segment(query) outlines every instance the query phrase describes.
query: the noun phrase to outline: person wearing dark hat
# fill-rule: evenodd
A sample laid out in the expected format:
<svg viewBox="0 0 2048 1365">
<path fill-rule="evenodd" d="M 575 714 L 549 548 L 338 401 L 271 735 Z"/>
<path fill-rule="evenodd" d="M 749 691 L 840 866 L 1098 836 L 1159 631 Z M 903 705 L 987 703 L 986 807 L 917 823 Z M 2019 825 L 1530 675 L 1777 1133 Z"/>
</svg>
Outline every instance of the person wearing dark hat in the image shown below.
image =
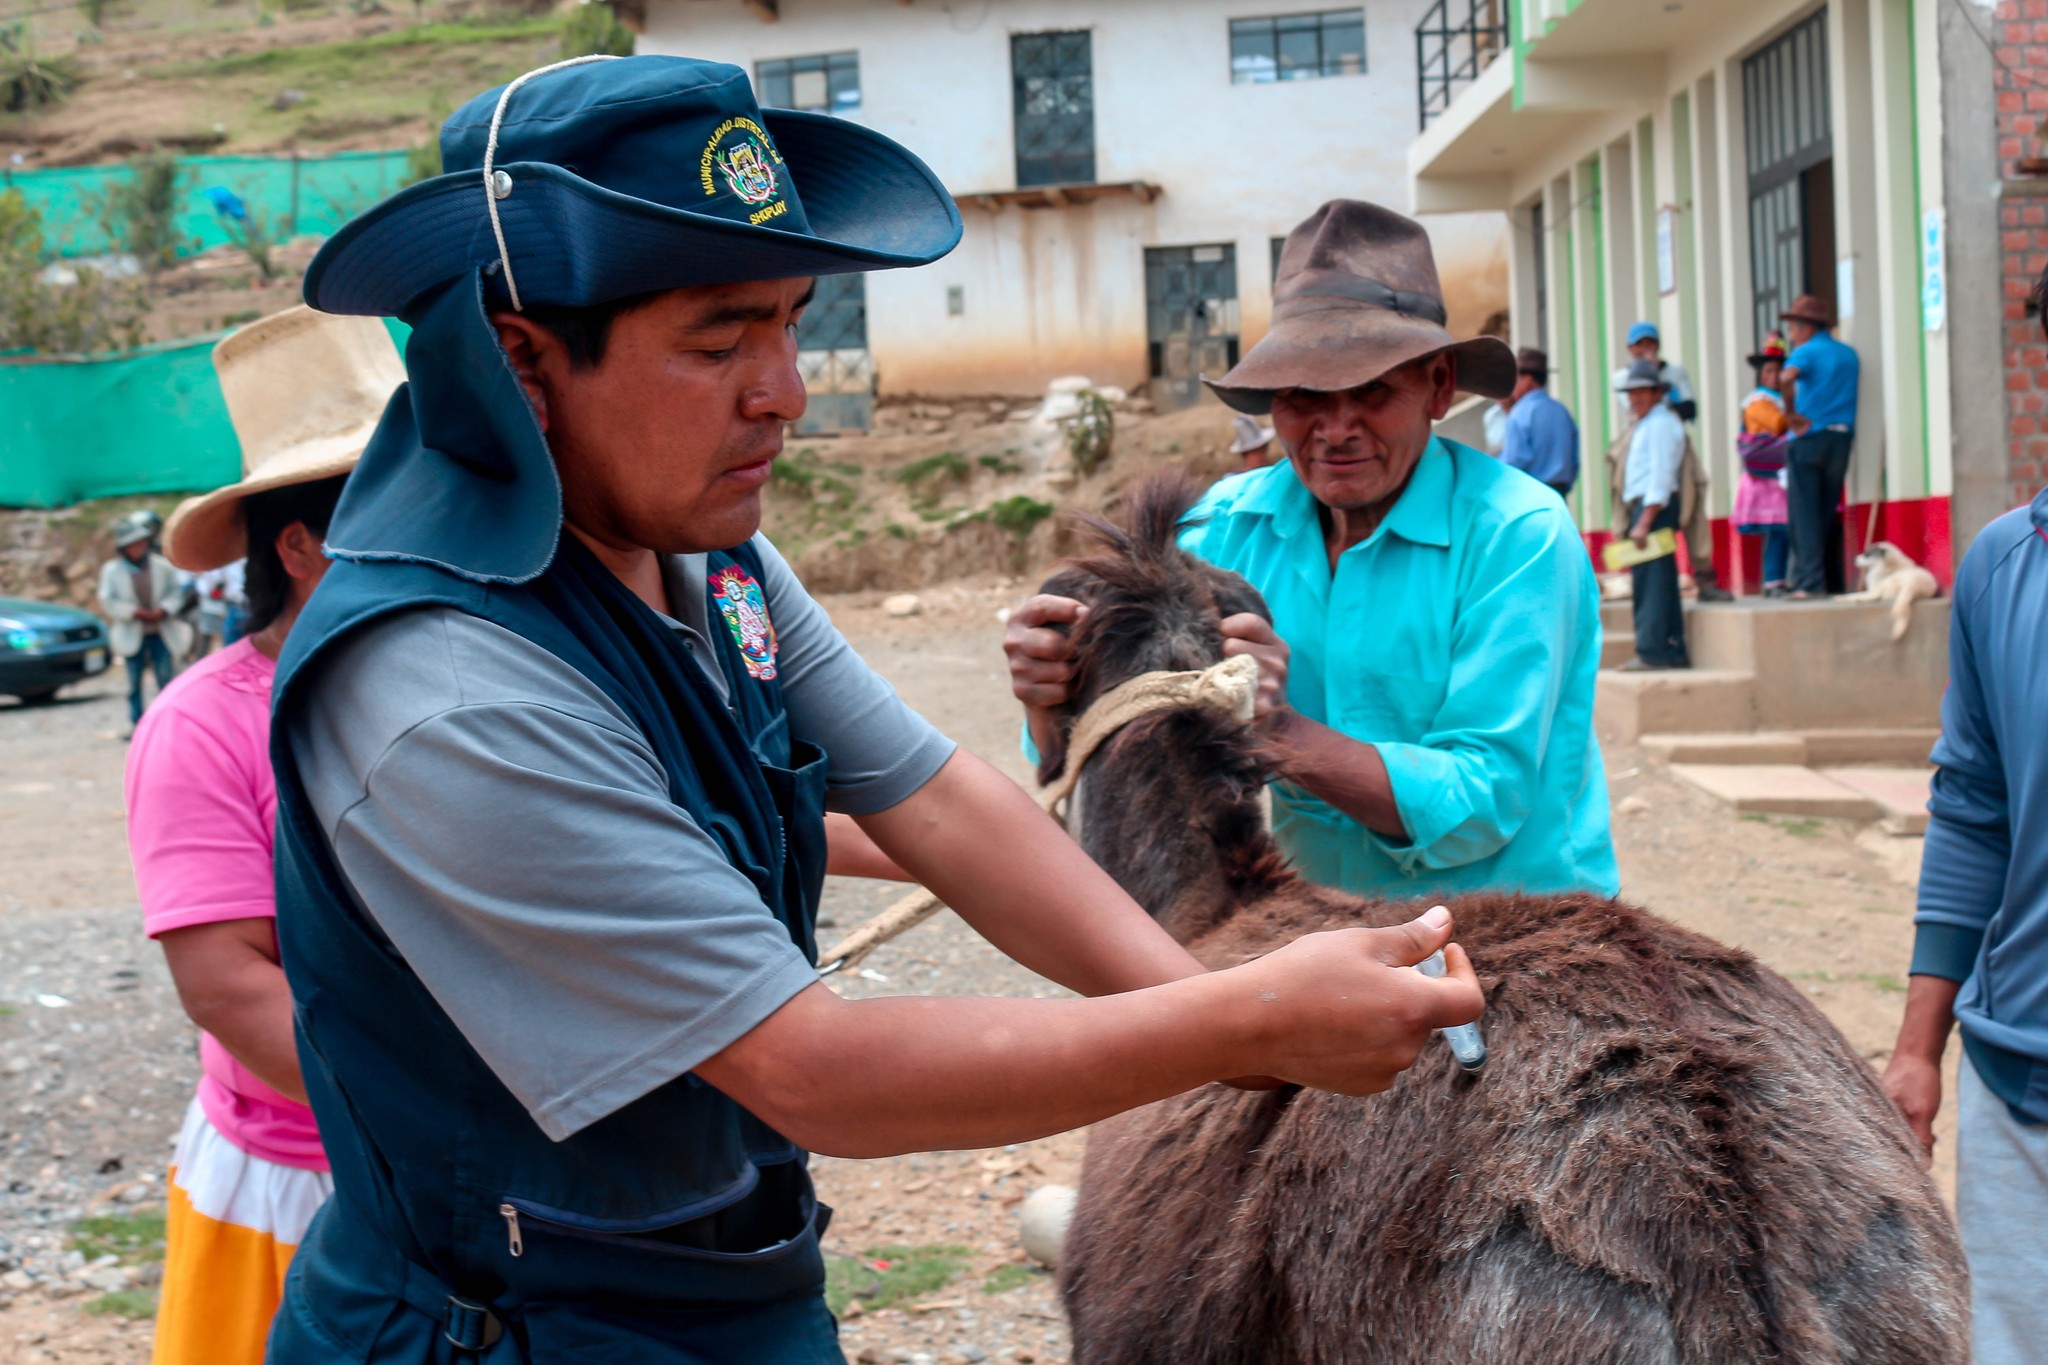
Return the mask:
<svg viewBox="0 0 2048 1365">
<path fill-rule="evenodd" d="M 1234 410 L 1271 416 L 1288 460 L 1217 484 L 1190 515 L 1181 543 L 1195 555 L 1245 576 L 1272 612 L 1224 620 L 1225 650 L 1260 663 L 1258 711 L 1280 766 L 1272 797 L 1275 835 L 1293 862 L 1314 881 L 1363 894 L 1413 898 L 1486 888 L 1611 893 L 1617 883 L 1604 773 L 1591 722 L 1599 646 L 1597 587 L 1577 527 L 1554 494 L 1485 454 L 1432 434 L 1459 389 L 1502 398 L 1516 386 L 1516 357 L 1497 337 L 1458 341 L 1450 334 L 1428 237 L 1419 223 L 1378 205 L 1340 199 L 1324 205 L 1287 237 L 1277 274 L 1272 328 L 1227 375 L 1207 383 Z M 1061 624 L 1078 618 L 1080 603 L 1042 595 L 1012 614 L 1005 642 L 1013 685 L 1034 735 L 1046 734 L 1050 710 L 1064 700 L 1072 662 Z"/>
<path fill-rule="evenodd" d="M 1661 369 L 1653 359 L 1635 361 L 1616 387 L 1629 404 L 1634 418 L 1621 471 L 1620 506 L 1625 510 L 1627 538 L 1639 548 L 1645 548 L 1653 531 L 1679 528 L 1681 521 L 1681 465 L 1689 443 L 1680 420 L 1667 402 Z M 1690 667 L 1675 552 L 1630 567 L 1636 656 L 1621 666 L 1626 671 L 1678 669 Z"/>
<path fill-rule="evenodd" d="M 1579 431 L 1569 411 L 1550 394 L 1546 385 L 1551 372 L 1545 352 L 1535 348 L 1521 348 L 1516 354 L 1517 379 L 1512 395 L 1501 460 L 1552 488 L 1561 498 L 1568 501 L 1579 471 Z"/>
<path fill-rule="evenodd" d="M 1477 1016 L 1482 996 L 1461 952 L 1444 982 L 1404 970 L 1449 939 L 1448 917 L 1305 938 L 1253 964 L 1207 974 L 1008 780 L 941 737 L 857 657 L 758 530 L 761 489 L 804 402 L 794 332 L 819 274 L 922 265 L 952 249 L 959 212 L 928 168 L 889 138 L 832 116 L 761 110 L 739 68 L 651 55 L 556 64 L 471 100 L 443 128 L 443 176 L 409 187 L 342 228 L 309 266 L 304 293 L 315 309 L 408 320 L 408 374 L 350 477 L 326 536 L 332 564 L 292 630 L 274 680 L 279 942 L 294 1002 L 304 1083 L 331 1163 L 335 1191 L 295 1255 L 269 1348 L 272 1362 L 629 1361 L 639 1365 L 828 1365 L 840 1361 L 805 1150 L 853 1156 L 1004 1143 L 1071 1128 L 1219 1078 L 1259 1076 L 1357 1093 L 1383 1088 L 1437 1027 Z M 823 808 L 854 816 L 875 846 L 1020 960 L 1093 1000 L 843 999 L 816 980 L 813 927 L 828 854 Z"/>
<path fill-rule="evenodd" d="M 1837 318 L 1831 302 L 1807 293 L 1781 314 L 1791 349 L 1782 371 L 1783 391 L 1795 435 L 1787 452 L 1788 516 L 1792 557 L 1789 598 L 1799 601 L 1829 594 L 1828 551 L 1830 532 L 1837 518 L 1852 451 L 1859 394 L 1860 362 L 1855 350 L 1831 334 Z"/>
</svg>

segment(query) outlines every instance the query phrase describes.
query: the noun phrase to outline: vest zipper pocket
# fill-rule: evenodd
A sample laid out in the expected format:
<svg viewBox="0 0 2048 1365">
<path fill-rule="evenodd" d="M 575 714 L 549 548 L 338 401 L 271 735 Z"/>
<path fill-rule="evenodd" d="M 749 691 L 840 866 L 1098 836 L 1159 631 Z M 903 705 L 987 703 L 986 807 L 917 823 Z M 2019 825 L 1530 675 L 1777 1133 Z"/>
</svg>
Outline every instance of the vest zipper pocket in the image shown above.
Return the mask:
<svg viewBox="0 0 2048 1365">
<path fill-rule="evenodd" d="M 498 1212 L 507 1224 L 509 1249 L 510 1255 L 515 1258 L 523 1256 L 523 1242 L 519 1219 L 519 1211 L 510 1201 L 499 1204 Z"/>
</svg>

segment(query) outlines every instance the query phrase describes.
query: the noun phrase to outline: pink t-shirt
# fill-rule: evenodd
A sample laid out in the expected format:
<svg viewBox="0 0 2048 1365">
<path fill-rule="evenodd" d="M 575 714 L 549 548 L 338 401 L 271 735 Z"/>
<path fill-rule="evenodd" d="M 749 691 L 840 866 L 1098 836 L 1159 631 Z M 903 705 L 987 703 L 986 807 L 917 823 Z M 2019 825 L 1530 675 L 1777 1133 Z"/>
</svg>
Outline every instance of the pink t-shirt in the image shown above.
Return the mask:
<svg viewBox="0 0 2048 1365">
<path fill-rule="evenodd" d="M 274 663 L 245 639 L 210 655 L 178 676 L 144 715 L 134 734 L 125 777 L 129 840 L 146 930 L 151 937 L 193 925 L 276 916 L 272 847 L 277 793 L 268 748 Z M 202 1033 L 199 1102 L 212 1125 L 245 1152 L 283 1165 L 321 1171 L 329 1169 L 311 1110 L 266 1086 L 209 1034 Z"/>
</svg>

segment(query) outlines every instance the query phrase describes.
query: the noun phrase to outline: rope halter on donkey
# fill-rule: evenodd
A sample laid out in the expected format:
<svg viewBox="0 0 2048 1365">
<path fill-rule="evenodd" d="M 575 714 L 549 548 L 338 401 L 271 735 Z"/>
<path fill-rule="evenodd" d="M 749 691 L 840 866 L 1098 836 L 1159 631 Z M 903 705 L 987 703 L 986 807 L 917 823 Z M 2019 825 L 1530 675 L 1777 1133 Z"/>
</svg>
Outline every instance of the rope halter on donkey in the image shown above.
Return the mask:
<svg viewBox="0 0 2048 1365">
<path fill-rule="evenodd" d="M 1253 718 L 1258 676 L 1256 659 L 1238 655 L 1205 669 L 1180 672 L 1150 672 L 1133 678 L 1101 695 L 1078 720 L 1069 734 L 1067 754 L 1060 773 L 1041 790 L 1040 805 L 1064 826 L 1062 808 L 1077 785 L 1086 762 L 1098 748 L 1122 728 L 1149 714 L 1192 708 L 1214 709 L 1248 722 Z M 857 966 L 875 948 L 927 920 L 943 906 L 936 896 L 921 886 L 857 929 L 819 958 L 820 977 Z"/>
</svg>

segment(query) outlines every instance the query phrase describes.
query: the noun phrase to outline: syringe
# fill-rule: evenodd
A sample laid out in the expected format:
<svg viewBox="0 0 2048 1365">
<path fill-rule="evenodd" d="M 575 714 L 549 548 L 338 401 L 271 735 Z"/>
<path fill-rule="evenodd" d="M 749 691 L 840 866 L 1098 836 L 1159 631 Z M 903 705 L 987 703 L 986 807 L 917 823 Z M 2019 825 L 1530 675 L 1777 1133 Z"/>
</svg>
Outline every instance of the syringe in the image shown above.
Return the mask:
<svg viewBox="0 0 2048 1365">
<path fill-rule="evenodd" d="M 1487 1047 L 1476 1022 L 1436 1030 L 1448 1044 L 1461 1068 L 1469 1073 L 1475 1073 L 1483 1067 L 1487 1059 Z M 1441 978 L 1447 974 L 1447 965 L 1441 948 L 1417 965 L 1416 970 L 1426 977 Z"/>
</svg>

